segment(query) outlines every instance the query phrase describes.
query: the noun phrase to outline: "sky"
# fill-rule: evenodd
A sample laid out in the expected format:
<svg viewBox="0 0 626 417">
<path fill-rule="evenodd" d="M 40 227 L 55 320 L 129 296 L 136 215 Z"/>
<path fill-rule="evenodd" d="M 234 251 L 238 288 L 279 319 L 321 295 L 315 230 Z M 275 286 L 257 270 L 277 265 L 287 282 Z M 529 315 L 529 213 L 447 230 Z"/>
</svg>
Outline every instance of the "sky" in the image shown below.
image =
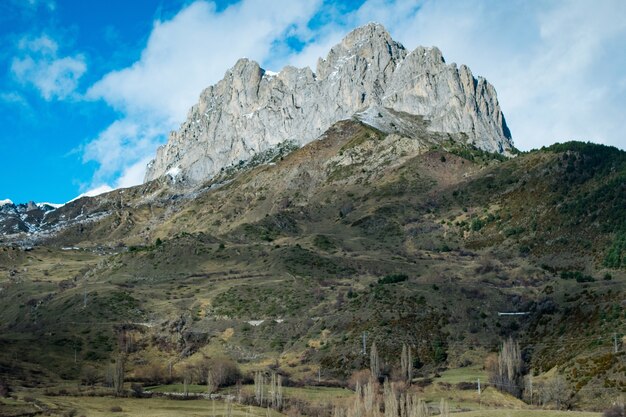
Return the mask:
<svg viewBox="0 0 626 417">
<path fill-rule="evenodd" d="M 522 151 L 568 140 L 584 140 L 626 148 L 626 139 L 622 127 L 626 105 L 626 1 L 620 0 L 474 0 L 361 0 L 345 1 L 323 0 L 132 0 L 85 1 L 81 0 L 1 0 L 0 5 L 0 141 L 0 200 L 64 203 L 83 193 L 91 194 L 141 183 L 148 163 L 170 132 L 178 128 L 204 88 L 217 82 L 239 57 L 254 59 L 268 70 L 279 71 L 284 65 L 312 66 L 351 30 L 372 20 L 384 24 L 394 39 L 411 49 L 420 45 L 439 47 L 448 63 L 465 64 L 494 85 L 516 146 Z"/>
</svg>

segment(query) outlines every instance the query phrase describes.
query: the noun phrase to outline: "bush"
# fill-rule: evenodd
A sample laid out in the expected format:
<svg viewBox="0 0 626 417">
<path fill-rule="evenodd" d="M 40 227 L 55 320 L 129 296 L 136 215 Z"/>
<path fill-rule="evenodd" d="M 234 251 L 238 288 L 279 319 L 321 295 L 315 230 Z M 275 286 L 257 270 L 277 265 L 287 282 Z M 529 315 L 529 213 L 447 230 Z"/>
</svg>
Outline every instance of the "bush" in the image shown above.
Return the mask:
<svg viewBox="0 0 626 417">
<path fill-rule="evenodd" d="M 355 389 L 356 385 L 365 386 L 370 380 L 372 375 L 369 369 L 361 369 L 363 370 L 354 371 L 348 381 L 348 385 L 351 389 Z"/>
<path fill-rule="evenodd" d="M 225 357 L 217 357 L 203 360 L 195 366 L 190 369 L 191 377 L 192 381 L 202 384 L 206 384 L 207 374 L 211 373 L 213 380 L 211 385 L 215 387 L 230 386 L 235 385 L 238 381 L 242 379 L 242 374 L 236 362 L 229 358 Z"/>
<path fill-rule="evenodd" d="M 471 382 L 460 382 L 456 384 L 456 388 L 459 390 L 477 390 L 477 383 Z"/>
<path fill-rule="evenodd" d="M 82 368 L 80 378 L 82 384 L 88 386 L 94 386 L 98 381 L 100 376 L 97 370 L 93 366 L 87 365 Z"/>
<path fill-rule="evenodd" d="M 593 282 L 595 281 L 593 277 L 589 275 L 584 274 L 580 271 L 563 271 L 559 274 L 561 278 L 566 280 L 570 279 L 574 279 L 578 282 L 580 283 L 589 282 Z"/>
<path fill-rule="evenodd" d="M 141 398 L 143 395 L 143 386 L 140 384 L 136 383 L 132 383 L 131 386 L 132 393 L 134 397 Z"/>
<path fill-rule="evenodd" d="M 0 379 L 0 397 L 9 397 L 10 394 L 12 390 L 11 389 L 8 382 L 6 380 Z"/>
<path fill-rule="evenodd" d="M 121 412 L 124 410 L 119 406 L 113 406 L 108 410 L 111 412 Z"/>
<path fill-rule="evenodd" d="M 389 284 L 393 284 L 401 282 L 408 280 L 408 275 L 404 274 L 392 274 L 390 275 L 386 275 L 385 277 L 378 279 L 378 284 L 383 285 Z"/>
<path fill-rule="evenodd" d="M 624 411 L 624 407 L 619 405 L 613 405 L 612 407 L 604 411 L 603 416 L 604 417 L 625 417 L 626 415 Z"/>
</svg>

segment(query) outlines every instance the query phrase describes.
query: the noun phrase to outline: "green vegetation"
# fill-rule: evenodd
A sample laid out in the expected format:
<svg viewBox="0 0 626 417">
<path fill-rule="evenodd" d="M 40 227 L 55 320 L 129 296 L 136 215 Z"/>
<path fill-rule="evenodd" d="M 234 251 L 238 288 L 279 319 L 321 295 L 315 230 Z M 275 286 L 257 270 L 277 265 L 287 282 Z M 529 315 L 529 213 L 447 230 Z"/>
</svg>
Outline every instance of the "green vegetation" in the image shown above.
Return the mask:
<svg viewBox="0 0 626 417">
<path fill-rule="evenodd" d="M 580 271 L 562 271 L 559 276 L 563 279 L 574 279 L 578 282 L 581 283 L 588 282 L 592 282 L 596 280 L 592 277 L 592 276 L 584 274 Z"/>
<path fill-rule="evenodd" d="M 383 377 L 398 381 L 402 345 L 411 347 L 414 375 L 412 388 L 434 407 L 442 397 L 449 400 L 453 411 L 513 408 L 523 417 L 527 404 L 488 387 L 479 406 L 473 385 L 478 377 L 486 383 L 485 365 L 504 340 L 515 336 L 523 352 L 524 366 L 540 380 L 562 375 L 569 394 L 568 405 L 576 409 L 601 409 L 604 400 L 592 394 L 598 390 L 612 398 L 623 390 L 623 352 L 613 353 L 615 342 L 622 351 L 626 316 L 620 307 L 624 297 L 626 243 L 623 151 L 572 142 L 508 159 L 459 145 L 455 150 L 439 135 L 421 131 L 424 143 L 387 139 L 347 120 L 320 141 L 289 153 L 274 154 L 271 165 L 243 166 L 228 172 L 229 181 L 199 191 L 195 199 L 182 198 L 169 189 L 124 190 L 128 207 L 105 201 L 111 216 L 60 232 L 33 249 L 11 244 L 0 247 L 0 378 L 6 376 L 19 393 L 16 407 L 33 411 L 33 405 L 21 399 L 24 391 L 58 407 L 58 414 L 74 409 L 86 415 L 108 415 L 115 399 L 44 394 L 110 394 L 111 367 L 124 358 L 125 380 L 164 392 L 184 391 L 205 392 L 211 360 L 228 357 L 247 393 L 255 371 L 285 376 L 285 392 L 303 404 L 293 415 L 329 415 L 332 396 L 348 397 L 356 379 L 369 368 L 369 356 L 362 353 L 363 337 L 377 345 Z M 154 416 L 181 409 L 180 415 L 209 414 L 208 401 L 153 399 L 120 399 L 121 415 L 152 411 Z M 220 386 L 221 394 L 237 390 L 236 379 Z M 529 312 L 522 316 L 499 316 L 497 312 Z"/>
<path fill-rule="evenodd" d="M 406 281 L 408 279 L 408 275 L 404 274 L 391 274 L 378 279 L 378 284 L 380 285 L 393 284 Z"/>
</svg>

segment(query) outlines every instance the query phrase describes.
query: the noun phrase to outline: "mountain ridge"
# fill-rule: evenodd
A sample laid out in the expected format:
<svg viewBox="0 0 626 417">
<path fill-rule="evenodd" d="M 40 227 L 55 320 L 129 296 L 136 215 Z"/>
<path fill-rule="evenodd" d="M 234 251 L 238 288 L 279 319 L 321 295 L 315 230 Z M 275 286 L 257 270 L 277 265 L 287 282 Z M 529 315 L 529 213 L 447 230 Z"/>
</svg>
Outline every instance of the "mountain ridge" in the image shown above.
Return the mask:
<svg viewBox="0 0 626 417">
<path fill-rule="evenodd" d="M 483 149 L 509 155 L 513 149 L 511 135 L 497 100 L 495 89 L 483 77 L 475 78 L 467 66 L 447 65 L 439 49 L 419 47 L 410 52 L 392 38 L 382 25 L 371 23 L 354 30 L 330 50 L 326 58 L 318 60 L 316 74 L 309 68 L 286 67 L 277 74 L 267 72 L 256 62 L 243 58 L 227 71 L 223 79 L 203 91 L 197 104 L 192 107 L 180 129 L 171 133 L 167 143 L 158 149 L 156 158 L 148 164 L 145 180 L 149 181 L 164 175 L 172 169 L 180 171 L 181 179 L 193 184 L 207 180 L 225 168 L 287 140 L 303 145 L 317 138 L 335 122 L 353 117 L 356 113 L 371 112 L 384 118 L 385 110 L 425 117 L 431 131 L 466 134 L 465 141 Z"/>
</svg>

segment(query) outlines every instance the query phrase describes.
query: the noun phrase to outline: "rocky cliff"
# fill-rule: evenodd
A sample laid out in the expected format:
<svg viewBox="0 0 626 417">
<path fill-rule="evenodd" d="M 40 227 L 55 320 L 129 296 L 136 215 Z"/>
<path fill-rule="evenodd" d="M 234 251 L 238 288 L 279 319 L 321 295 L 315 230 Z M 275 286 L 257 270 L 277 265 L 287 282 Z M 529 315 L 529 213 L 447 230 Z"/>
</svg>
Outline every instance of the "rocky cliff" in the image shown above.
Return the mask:
<svg viewBox="0 0 626 417">
<path fill-rule="evenodd" d="M 199 102 L 190 111 L 179 131 L 172 132 L 166 145 L 159 148 L 155 159 L 147 167 L 146 182 L 169 173 L 191 183 L 201 182 L 219 173 L 221 169 L 244 160 L 287 140 L 303 145 L 316 139 L 335 122 L 355 116 L 376 127 L 397 125 L 391 121 L 384 123 L 375 119 L 399 114 L 422 115 L 432 131 L 451 133 L 465 133 L 464 138 L 484 150 L 507 154 L 512 148 L 511 136 L 497 100 L 495 89 L 482 78 L 475 79 L 467 66 L 448 65 L 437 48 L 419 47 L 410 52 L 392 38 L 382 25 L 372 23 L 354 30 L 339 44 L 333 47 L 326 58 L 318 61 L 316 73 L 307 68 L 287 67 L 277 74 L 266 71 L 253 61 L 241 58 L 222 80 L 202 92 Z"/>
</svg>

